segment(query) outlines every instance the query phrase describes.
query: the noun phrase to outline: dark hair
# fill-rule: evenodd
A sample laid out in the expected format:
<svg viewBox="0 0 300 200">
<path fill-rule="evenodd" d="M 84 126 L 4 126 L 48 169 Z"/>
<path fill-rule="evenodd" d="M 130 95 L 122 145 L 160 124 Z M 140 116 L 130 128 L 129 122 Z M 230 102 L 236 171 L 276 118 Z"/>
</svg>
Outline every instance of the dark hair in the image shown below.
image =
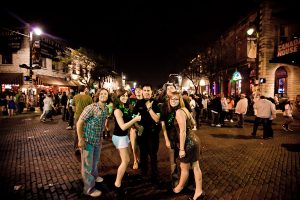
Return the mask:
<svg viewBox="0 0 300 200">
<path fill-rule="evenodd" d="M 78 91 L 80 92 L 84 92 L 85 88 L 85 86 L 84 85 L 80 85 L 79 87 L 78 85 Z"/>
<path fill-rule="evenodd" d="M 183 91 L 182 94 L 183 95 L 188 95 L 188 92 L 187 91 Z"/>
<path fill-rule="evenodd" d="M 152 85 L 148 83 L 146 83 L 142 85 L 142 89 L 145 87 L 150 87 L 152 91 Z"/>
<path fill-rule="evenodd" d="M 113 105 L 114 103 L 114 108 L 120 108 L 120 105 L 124 104 L 120 101 L 120 97 L 126 93 L 128 93 L 128 91 L 122 88 L 123 89 L 118 89 L 116 92 L 116 98 L 114 100 Z M 128 107 L 127 104 L 129 102 L 126 102 L 126 105 L 123 106 Z"/>
<path fill-rule="evenodd" d="M 111 101 L 111 96 L 109 92 L 106 88 L 102 88 L 98 89 L 94 96 L 95 98 L 95 96 L 98 97 L 99 97 L 101 91 L 103 90 L 107 91 L 108 95 L 108 98 L 106 102 L 108 105 Z"/>
<path fill-rule="evenodd" d="M 118 98 L 119 98 L 126 93 L 128 93 L 128 91 L 122 88 L 123 89 L 119 89 L 116 91 L 117 97 Z"/>
</svg>

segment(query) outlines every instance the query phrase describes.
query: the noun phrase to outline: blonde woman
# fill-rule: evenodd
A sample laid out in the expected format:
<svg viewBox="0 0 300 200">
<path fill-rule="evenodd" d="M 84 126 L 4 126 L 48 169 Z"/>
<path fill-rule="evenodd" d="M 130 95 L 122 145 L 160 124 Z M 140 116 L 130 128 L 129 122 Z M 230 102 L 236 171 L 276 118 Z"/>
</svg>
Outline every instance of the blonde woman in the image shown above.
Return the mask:
<svg viewBox="0 0 300 200">
<path fill-rule="evenodd" d="M 204 193 L 202 189 L 202 174 L 199 163 L 200 150 L 199 139 L 193 134 L 192 130 L 195 122 L 188 109 L 184 106 L 184 102 L 182 96 L 177 92 L 173 92 L 169 100 L 169 104 L 171 108 L 175 108 L 175 119 L 177 123 L 175 125 L 177 132 L 179 140 L 179 156 L 181 172 L 180 179 L 178 184 L 173 190 L 174 193 L 180 193 L 183 189 L 187 180 L 189 175 L 189 170 L 191 166 L 194 172 L 195 186 L 195 191 L 193 196 L 191 199 L 204 199 Z"/>
</svg>

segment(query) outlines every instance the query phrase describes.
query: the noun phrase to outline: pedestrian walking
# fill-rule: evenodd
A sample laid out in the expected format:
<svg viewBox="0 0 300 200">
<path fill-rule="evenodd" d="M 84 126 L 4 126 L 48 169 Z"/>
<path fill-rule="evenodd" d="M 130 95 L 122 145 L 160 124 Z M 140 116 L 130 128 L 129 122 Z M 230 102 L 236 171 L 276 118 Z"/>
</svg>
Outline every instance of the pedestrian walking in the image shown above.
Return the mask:
<svg viewBox="0 0 300 200">
<path fill-rule="evenodd" d="M 109 92 L 105 89 L 99 89 L 98 93 L 99 97 L 99 102 L 86 106 L 80 116 L 77 122 L 78 146 L 81 152 L 81 172 L 84 184 L 83 193 L 90 196 L 97 197 L 101 195 L 101 191 L 97 190 L 95 187 L 95 182 L 103 182 L 103 178 L 98 175 L 98 164 L 100 160 L 101 146 L 101 138 L 105 125 L 106 119 L 108 115 L 108 109 L 106 103 L 109 97 Z"/>
<path fill-rule="evenodd" d="M 52 94 L 49 92 L 47 92 L 47 94 L 43 101 L 44 106 L 43 108 L 43 112 L 41 116 L 40 115 L 40 119 L 42 122 L 46 122 L 46 119 L 50 118 L 50 120 L 53 120 L 52 115 L 52 109 L 57 109 L 54 106 L 54 104 L 52 98 Z"/>
<path fill-rule="evenodd" d="M 284 110 L 283 115 L 285 119 L 285 121 L 283 125 L 282 124 L 282 128 L 286 131 L 292 131 L 294 130 L 290 128 L 290 124 L 294 121 L 292 113 L 293 113 L 293 105 L 292 103 L 293 99 L 289 98 L 284 107 Z"/>
</svg>

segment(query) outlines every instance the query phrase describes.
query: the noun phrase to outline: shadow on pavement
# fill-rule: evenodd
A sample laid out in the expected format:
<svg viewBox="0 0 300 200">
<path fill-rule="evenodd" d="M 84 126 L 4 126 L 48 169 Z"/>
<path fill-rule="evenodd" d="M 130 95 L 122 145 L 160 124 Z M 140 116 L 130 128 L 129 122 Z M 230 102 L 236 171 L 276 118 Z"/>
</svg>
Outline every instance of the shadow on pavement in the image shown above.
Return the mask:
<svg viewBox="0 0 300 200">
<path fill-rule="evenodd" d="M 209 134 L 212 136 L 218 138 L 222 138 L 227 139 L 225 138 L 230 139 L 255 139 L 250 135 L 244 135 L 228 134 Z"/>
<path fill-rule="evenodd" d="M 296 152 L 300 152 L 300 143 L 295 143 L 297 144 L 283 144 L 280 146 L 284 147 L 287 151 Z"/>
</svg>

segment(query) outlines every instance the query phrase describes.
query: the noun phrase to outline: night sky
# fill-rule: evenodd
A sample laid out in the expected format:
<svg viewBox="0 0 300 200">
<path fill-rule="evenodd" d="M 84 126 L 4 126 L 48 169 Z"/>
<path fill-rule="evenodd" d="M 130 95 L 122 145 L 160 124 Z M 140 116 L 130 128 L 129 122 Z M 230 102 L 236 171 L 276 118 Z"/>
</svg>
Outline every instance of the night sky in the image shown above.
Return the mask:
<svg viewBox="0 0 300 200">
<path fill-rule="evenodd" d="M 114 58 L 117 72 L 124 72 L 128 80 L 134 80 L 141 84 L 146 82 L 158 86 L 167 81 L 169 73 L 177 73 L 184 68 L 188 66 L 189 61 L 196 56 L 198 52 L 225 31 L 251 9 L 252 5 L 258 0 L 251 0 L 235 1 L 231 0 L 189 1 L 170 2 L 162 1 L 155 3 L 155 1 L 132 1 L 128 2 L 122 1 L 107 1 L 95 3 L 86 0 L 81 2 L 74 1 L 68 6 L 64 6 L 54 1 L 47 1 L 36 3 L 31 3 L 28 1 L 21 3 L 14 3 L 14 5 L 3 5 L 1 12 L 1 22 L 5 25 L 14 23 L 17 21 L 27 22 L 32 24 L 36 23 L 42 25 L 43 29 L 46 33 L 63 39 L 71 43 L 74 48 L 84 47 L 92 49 L 102 54 L 109 59 Z M 14 15 L 19 17 L 12 17 Z"/>
</svg>

